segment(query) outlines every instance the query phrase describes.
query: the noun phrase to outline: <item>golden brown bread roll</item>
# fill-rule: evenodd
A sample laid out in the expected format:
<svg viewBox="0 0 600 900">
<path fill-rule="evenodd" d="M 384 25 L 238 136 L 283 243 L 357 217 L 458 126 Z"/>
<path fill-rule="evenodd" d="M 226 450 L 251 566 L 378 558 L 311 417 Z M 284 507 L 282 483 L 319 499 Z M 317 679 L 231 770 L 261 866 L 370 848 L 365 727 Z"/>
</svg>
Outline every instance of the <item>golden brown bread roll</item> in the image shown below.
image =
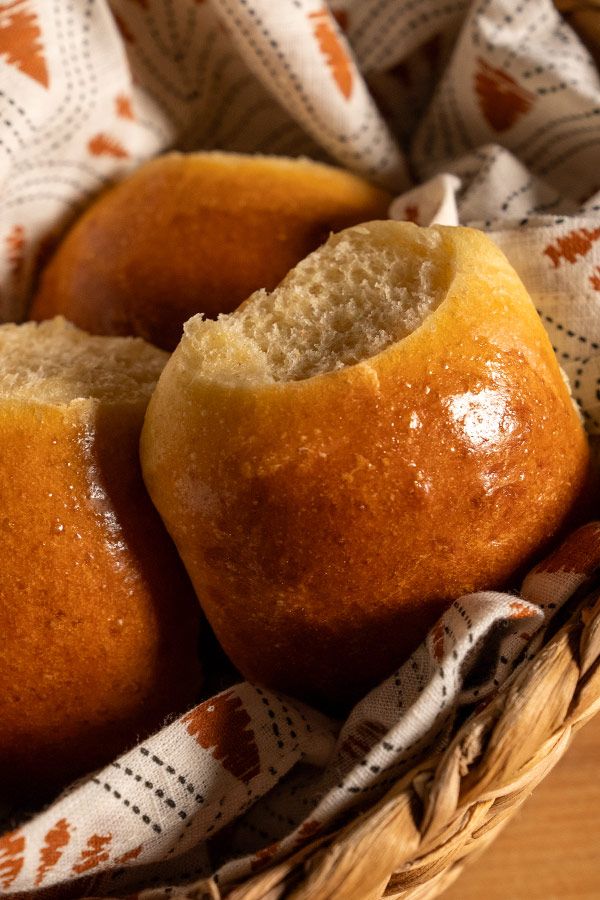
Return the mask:
<svg viewBox="0 0 600 900">
<path fill-rule="evenodd" d="M 178 556 L 144 489 L 138 458 L 139 435 L 147 402 L 167 355 L 137 339 L 91 337 L 58 318 L 50 323 L 0 326 L 0 558 L 2 562 L 0 593 L 0 794 L 42 794 L 100 765 L 160 726 L 166 715 L 183 709 L 196 698 L 201 681 L 198 647 L 200 611 Z"/>
<path fill-rule="evenodd" d="M 481 232 L 462 228 L 420 228 L 388 220 L 351 228 L 339 234 L 297 266 L 271 295 L 259 291 L 235 312 L 214 322 L 195 317 L 186 324 L 184 338 L 165 368 L 149 406 L 142 435 L 142 463 L 147 487 L 178 547 L 209 620 L 228 655 L 248 678 L 315 701 L 352 699 L 395 669 L 419 642 L 450 599 L 471 591 L 501 585 L 559 527 L 583 481 L 588 454 L 584 433 L 545 332 L 524 287 L 502 253 Z"/>
<path fill-rule="evenodd" d="M 75 224 L 44 271 L 29 317 L 39 320 L 62 314 L 80 327 L 96 334 L 136 335 L 172 351 L 181 337 L 183 322 L 199 311 L 210 317 L 232 310 L 257 288 L 272 289 L 296 263 L 325 240 L 329 233 L 362 221 L 385 216 L 391 196 L 358 177 L 339 169 L 305 160 L 220 153 L 172 154 L 149 161 L 123 182 L 102 195 Z"/>
</svg>

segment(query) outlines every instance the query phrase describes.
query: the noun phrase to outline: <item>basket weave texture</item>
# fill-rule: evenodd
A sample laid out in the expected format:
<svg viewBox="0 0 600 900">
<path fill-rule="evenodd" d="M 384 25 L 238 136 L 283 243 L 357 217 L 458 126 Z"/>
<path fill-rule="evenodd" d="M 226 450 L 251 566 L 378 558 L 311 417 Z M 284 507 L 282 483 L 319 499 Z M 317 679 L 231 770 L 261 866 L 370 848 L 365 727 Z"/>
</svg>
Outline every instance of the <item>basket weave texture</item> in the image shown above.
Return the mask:
<svg viewBox="0 0 600 900">
<path fill-rule="evenodd" d="M 319 838 L 299 852 L 222 895 L 214 882 L 200 882 L 180 894 L 185 897 L 242 900 L 377 900 L 382 897 L 420 899 L 436 897 L 457 878 L 467 861 L 478 857 L 567 750 L 573 734 L 600 709 L 600 599 L 594 594 L 581 601 L 571 616 L 536 655 L 522 664 L 494 697 L 459 727 L 445 750 L 430 755 L 399 780 L 383 799 L 337 832 Z"/>
</svg>

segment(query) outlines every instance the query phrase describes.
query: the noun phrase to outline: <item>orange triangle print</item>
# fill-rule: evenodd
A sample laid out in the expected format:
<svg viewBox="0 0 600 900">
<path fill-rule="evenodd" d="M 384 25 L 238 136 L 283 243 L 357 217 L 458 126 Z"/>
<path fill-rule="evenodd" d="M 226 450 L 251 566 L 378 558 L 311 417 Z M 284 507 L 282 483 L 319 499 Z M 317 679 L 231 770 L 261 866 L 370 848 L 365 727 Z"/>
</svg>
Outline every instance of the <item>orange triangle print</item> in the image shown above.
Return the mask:
<svg viewBox="0 0 600 900">
<path fill-rule="evenodd" d="M 0 58 L 4 58 L 7 63 L 16 67 L 20 71 L 46 88 L 49 86 L 49 77 L 37 14 L 32 11 L 29 0 L 11 0 L 11 2 L 0 3 Z"/>
<path fill-rule="evenodd" d="M 110 858 L 109 846 L 112 840 L 112 834 L 102 835 L 94 834 L 88 839 L 86 848 L 81 851 L 80 861 L 72 866 L 72 871 L 78 874 L 84 873 L 96 867 Z"/>
<path fill-rule="evenodd" d="M 535 100 L 535 95 L 527 91 L 502 69 L 492 67 L 488 62 L 480 58 L 477 61 L 478 68 L 475 77 L 475 88 L 482 114 L 493 129 L 498 132 L 506 131 L 522 116 L 529 112 Z"/>
<path fill-rule="evenodd" d="M 580 528 L 565 540 L 561 546 L 535 568 L 534 573 L 574 573 L 590 577 L 594 573 L 600 564 L 600 523 L 592 522 Z"/>
<path fill-rule="evenodd" d="M 320 50 L 324 57 L 338 87 L 345 99 L 349 99 L 353 85 L 352 62 L 341 40 L 336 32 L 333 18 L 328 10 L 324 9 L 309 14 L 309 18 L 314 22 L 314 33 Z"/>
<path fill-rule="evenodd" d="M 247 785 L 261 771 L 260 758 L 254 732 L 251 727 L 251 719 L 240 698 L 233 690 L 229 690 L 194 708 L 181 720 L 186 726 L 188 732 L 200 746 L 211 752 L 226 770 Z"/>
<path fill-rule="evenodd" d="M 40 885 L 49 871 L 56 866 L 62 855 L 64 847 L 68 845 L 70 838 L 70 826 L 66 819 L 62 818 L 47 832 L 44 838 L 44 844 L 40 852 L 40 860 L 35 881 L 36 886 Z"/>
<path fill-rule="evenodd" d="M 558 238 L 555 242 L 550 244 L 542 252 L 551 259 L 554 268 L 559 268 L 563 259 L 572 265 L 585 256 L 592 250 L 594 243 L 600 240 L 600 228 L 590 229 L 586 227 L 572 230 Z"/>
<path fill-rule="evenodd" d="M 109 135 L 102 133 L 98 133 L 89 140 L 87 145 L 89 153 L 94 156 L 108 156 L 120 159 L 128 158 L 129 154 L 121 144 L 116 139 Z"/>
<path fill-rule="evenodd" d="M 24 863 L 25 837 L 17 831 L 12 831 L 0 837 L 0 888 L 8 890 L 23 868 Z"/>
<path fill-rule="evenodd" d="M 132 107 L 131 99 L 127 95 L 121 94 L 115 98 L 115 103 L 116 113 L 118 117 L 126 119 L 134 120 L 135 118 Z"/>
</svg>

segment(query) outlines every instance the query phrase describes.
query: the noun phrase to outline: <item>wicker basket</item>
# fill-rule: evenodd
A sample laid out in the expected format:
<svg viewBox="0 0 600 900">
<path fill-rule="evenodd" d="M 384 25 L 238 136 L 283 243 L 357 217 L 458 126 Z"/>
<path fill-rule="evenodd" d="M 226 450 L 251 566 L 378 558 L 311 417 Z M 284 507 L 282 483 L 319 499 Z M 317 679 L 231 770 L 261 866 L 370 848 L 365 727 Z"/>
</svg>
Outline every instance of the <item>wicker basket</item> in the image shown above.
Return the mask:
<svg viewBox="0 0 600 900">
<path fill-rule="evenodd" d="M 534 657 L 523 663 L 488 704 L 478 710 L 458 728 L 448 748 L 427 758 L 405 775 L 375 806 L 338 831 L 320 837 L 294 855 L 222 894 L 212 880 L 175 890 L 178 897 L 241 900 L 334 900 L 376 900 L 380 897 L 427 899 L 437 896 L 457 878 L 468 860 L 477 858 L 567 750 L 573 733 L 600 709 L 600 599 L 593 593 L 580 603 L 567 621 Z"/>
</svg>

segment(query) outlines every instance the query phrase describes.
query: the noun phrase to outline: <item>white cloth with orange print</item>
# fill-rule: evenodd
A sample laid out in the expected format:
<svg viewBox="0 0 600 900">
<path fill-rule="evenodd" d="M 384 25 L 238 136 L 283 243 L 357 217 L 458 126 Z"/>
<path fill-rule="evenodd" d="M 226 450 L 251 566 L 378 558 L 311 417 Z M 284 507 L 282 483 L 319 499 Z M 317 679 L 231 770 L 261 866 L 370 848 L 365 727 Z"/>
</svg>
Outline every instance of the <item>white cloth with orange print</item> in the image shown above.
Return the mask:
<svg viewBox="0 0 600 900">
<path fill-rule="evenodd" d="M 489 232 L 510 258 L 533 296 L 593 432 L 600 429 L 600 80 L 587 52 L 547 0 L 337 0 L 329 4 L 305 0 L 0 0 L 0 319 L 25 315 L 37 267 L 56 237 L 92 194 L 148 157 L 170 147 L 302 154 L 340 162 L 400 192 L 390 214 L 422 223 L 473 224 Z M 185 894 L 201 878 L 226 886 L 297 846 L 351 809 L 379 797 L 433 740 L 443 741 L 458 706 L 490 696 L 524 653 L 532 653 L 547 621 L 600 564 L 600 527 L 591 524 L 572 538 L 546 566 L 527 577 L 520 595 L 482 593 L 459 599 L 409 661 L 359 704 L 345 723 L 333 722 L 295 702 L 243 683 L 207 701 L 92 777 L 85 779 L 45 810 L 0 832 L 0 895 L 70 886 L 75 895 L 118 896 L 141 890 L 145 897 Z"/>
<path fill-rule="evenodd" d="M 593 523 L 580 529 L 525 579 L 519 596 L 492 592 L 472 594 L 456 601 L 409 660 L 356 706 L 345 723 L 337 723 L 296 702 L 247 683 L 238 684 L 203 703 L 102 770 L 83 780 L 36 817 L 0 836 L 0 885 L 6 895 L 71 883 L 75 896 L 125 897 L 135 890 L 143 897 L 190 896 L 195 888 L 225 888 L 296 848 L 355 807 L 376 801 L 431 745 L 444 743 L 458 709 L 487 701 L 523 658 L 535 652 L 552 617 L 600 568 L 600 524 Z"/>
</svg>

